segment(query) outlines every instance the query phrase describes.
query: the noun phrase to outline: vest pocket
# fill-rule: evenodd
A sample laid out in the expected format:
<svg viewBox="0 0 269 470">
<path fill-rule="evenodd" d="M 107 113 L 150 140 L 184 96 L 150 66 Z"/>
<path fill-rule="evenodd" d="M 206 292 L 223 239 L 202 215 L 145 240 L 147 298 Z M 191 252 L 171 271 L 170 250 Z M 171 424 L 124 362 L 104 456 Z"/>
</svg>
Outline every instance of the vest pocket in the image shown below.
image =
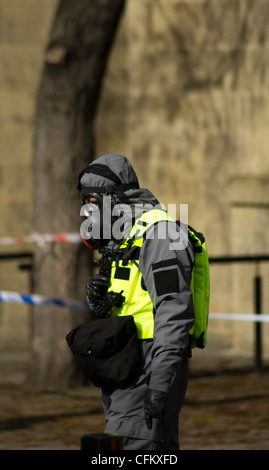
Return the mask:
<svg viewBox="0 0 269 470">
<path fill-rule="evenodd" d="M 117 279 L 125 280 L 129 280 L 130 276 L 130 268 L 126 267 L 117 266 L 115 271 L 115 275 L 114 278 Z"/>
</svg>

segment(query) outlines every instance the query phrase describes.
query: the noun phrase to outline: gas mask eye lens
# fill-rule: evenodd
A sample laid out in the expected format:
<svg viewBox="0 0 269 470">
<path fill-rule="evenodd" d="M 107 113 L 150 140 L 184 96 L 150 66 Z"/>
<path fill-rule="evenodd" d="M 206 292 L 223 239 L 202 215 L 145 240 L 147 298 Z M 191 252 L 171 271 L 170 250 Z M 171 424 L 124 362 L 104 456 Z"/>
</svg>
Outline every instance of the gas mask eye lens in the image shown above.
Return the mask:
<svg viewBox="0 0 269 470">
<path fill-rule="evenodd" d="M 91 196 L 86 196 L 84 200 L 84 204 L 93 204 L 99 207 L 100 205 L 99 201 L 98 201 L 94 198 Z"/>
<path fill-rule="evenodd" d="M 88 202 L 87 204 L 86 201 L 82 208 L 82 213 L 80 214 L 87 218 L 91 216 L 94 212 L 95 213 L 99 211 L 98 206 L 92 202 Z"/>
</svg>

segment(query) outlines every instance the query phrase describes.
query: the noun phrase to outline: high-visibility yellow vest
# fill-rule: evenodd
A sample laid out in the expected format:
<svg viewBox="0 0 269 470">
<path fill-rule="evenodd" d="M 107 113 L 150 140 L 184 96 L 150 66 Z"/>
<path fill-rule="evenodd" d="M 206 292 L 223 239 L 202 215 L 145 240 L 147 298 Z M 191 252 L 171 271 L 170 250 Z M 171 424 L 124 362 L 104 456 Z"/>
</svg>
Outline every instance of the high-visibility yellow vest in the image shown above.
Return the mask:
<svg viewBox="0 0 269 470">
<path fill-rule="evenodd" d="M 121 259 L 112 262 L 109 291 L 119 292 L 123 290 L 124 301 L 121 307 L 112 307 L 111 316 L 117 316 L 132 315 L 136 325 L 139 339 L 152 339 L 154 330 L 154 306 L 144 284 L 142 275 L 135 260 L 128 259 Z M 208 259 L 205 241 L 201 241 L 197 233 L 194 229 L 189 229 L 189 234 L 193 242 L 195 251 L 195 262 L 192 277 L 191 288 L 193 293 L 193 297 L 195 310 L 195 322 L 193 327 L 190 331 L 191 347 L 205 347 L 207 340 L 206 332 L 208 312 L 209 294 L 209 278 Z M 141 248 L 146 230 L 151 226 L 160 221 L 176 221 L 164 211 L 156 208 L 146 212 L 138 219 L 132 229 L 130 235 L 119 248 L 124 255 L 127 249 Z"/>
</svg>

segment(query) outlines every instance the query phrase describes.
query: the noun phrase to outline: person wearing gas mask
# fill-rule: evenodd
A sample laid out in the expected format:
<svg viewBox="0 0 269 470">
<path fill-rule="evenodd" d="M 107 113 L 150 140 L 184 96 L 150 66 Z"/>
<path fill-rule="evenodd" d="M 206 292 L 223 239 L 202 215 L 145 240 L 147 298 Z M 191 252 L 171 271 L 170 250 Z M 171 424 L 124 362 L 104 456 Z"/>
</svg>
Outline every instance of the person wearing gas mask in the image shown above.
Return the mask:
<svg viewBox="0 0 269 470">
<path fill-rule="evenodd" d="M 83 237 L 89 246 L 106 254 L 107 267 L 89 278 L 86 285 L 87 299 L 91 310 L 97 318 L 106 317 L 132 315 L 136 326 L 141 356 L 140 370 L 125 382 L 116 386 L 101 389 L 106 422 L 105 432 L 124 435 L 124 450 L 179 450 L 178 426 L 179 415 L 187 387 L 188 359 L 190 355 L 189 332 L 194 322 L 194 308 L 190 284 L 195 256 L 193 247 L 187 236 L 179 250 L 175 242 L 175 223 L 162 207 L 157 199 L 148 189 L 140 188 L 136 174 L 127 158 L 116 154 L 106 154 L 94 161 L 80 173 L 78 186 L 81 202 L 85 209 L 88 222 L 84 227 Z M 102 315 L 102 301 L 109 291 L 117 292 L 121 291 L 121 302 Z"/>
</svg>

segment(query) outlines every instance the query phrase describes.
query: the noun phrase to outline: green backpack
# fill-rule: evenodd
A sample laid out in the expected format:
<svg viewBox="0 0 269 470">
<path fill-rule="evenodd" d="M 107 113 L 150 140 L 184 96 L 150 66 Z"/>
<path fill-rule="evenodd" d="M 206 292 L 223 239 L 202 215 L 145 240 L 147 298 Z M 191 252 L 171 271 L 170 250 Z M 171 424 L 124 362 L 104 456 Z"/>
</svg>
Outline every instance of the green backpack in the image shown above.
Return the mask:
<svg viewBox="0 0 269 470">
<path fill-rule="evenodd" d="M 189 226 L 188 229 L 189 236 L 194 247 L 195 255 L 195 261 L 192 273 L 191 287 L 193 298 L 195 313 L 195 321 L 193 326 L 189 333 L 192 347 L 204 348 L 207 343 L 207 330 L 209 310 L 210 288 L 209 259 L 205 239 L 202 233 L 196 232 L 193 228 Z"/>
</svg>

